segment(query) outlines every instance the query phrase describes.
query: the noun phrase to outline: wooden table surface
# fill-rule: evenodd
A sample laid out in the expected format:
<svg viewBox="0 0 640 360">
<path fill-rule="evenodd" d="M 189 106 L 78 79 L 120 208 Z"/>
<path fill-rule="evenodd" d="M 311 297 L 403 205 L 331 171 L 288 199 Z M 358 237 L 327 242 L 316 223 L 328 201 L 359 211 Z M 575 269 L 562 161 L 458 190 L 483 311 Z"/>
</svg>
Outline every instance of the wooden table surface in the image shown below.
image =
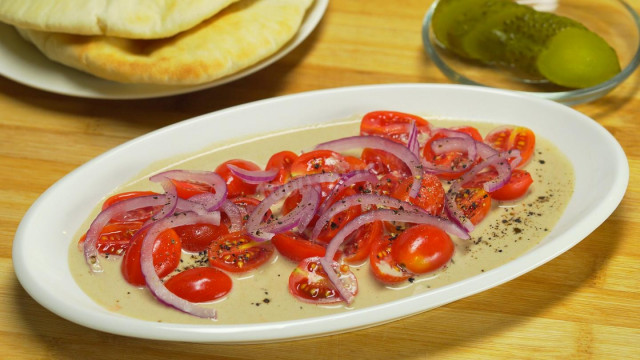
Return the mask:
<svg viewBox="0 0 640 360">
<path fill-rule="evenodd" d="M 631 170 L 630 183 L 622 203 L 606 222 L 574 248 L 544 266 L 499 287 L 422 314 L 364 330 L 307 340 L 242 346 L 177 343 L 128 338 L 87 329 L 54 315 L 37 303 L 23 290 L 13 271 L 11 251 L 15 231 L 23 215 L 40 194 L 70 171 L 94 157 L 126 141 L 164 126 L 198 115 L 259 99 L 311 90 L 363 84 L 400 83 L 449 83 L 422 51 L 420 30 L 422 18 L 431 1 L 406 0 L 399 3 L 385 0 L 353 1 L 332 1 L 320 25 L 302 45 L 270 67 L 230 84 L 190 94 L 158 99 L 116 101 L 75 98 L 39 91 L 0 76 L 0 359 L 73 359 L 77 358 L 120 359 L 125 353 L 138 358 L 303 359 L 550 358 L 640 358 L 640 128 L 640 73 L 636 72 L 617 89 L 604 98 L 575 108 L 604 126 L 618 139 L 627 154 Z M 640 1 L 630 3 L 640 10 Z"/>
</svg>

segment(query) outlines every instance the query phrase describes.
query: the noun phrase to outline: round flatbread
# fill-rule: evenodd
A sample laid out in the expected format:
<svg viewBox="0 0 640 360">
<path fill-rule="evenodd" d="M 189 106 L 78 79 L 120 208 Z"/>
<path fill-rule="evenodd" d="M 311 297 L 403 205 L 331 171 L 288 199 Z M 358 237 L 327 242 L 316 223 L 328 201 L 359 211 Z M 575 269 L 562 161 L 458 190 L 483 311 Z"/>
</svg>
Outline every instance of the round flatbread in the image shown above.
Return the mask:
<svg viewBox="0 0 640 360">
<path fill-rule="evenodd" d="M 237 0 L 18 0 L 0 0 L 0 21 L 19 27 L 41 31 L 66 33 L 84 35 L 100 35 L 141 39 L 151 39 L 168 37 L 188 29 L 209 18 Z"/>
<path fill-rule="evenodd" d="M 19 29 L 22 36 L 32 42 L 50 59 L 103 78 L 120 82 L 181 85 L 192 85 L 208 82 L 236 72 L 252 65 L 273 54 L 291 39 L 298 30 L 312 0 L 243 0 L 229 6 L 219 13 L 195 27 L 170 38 L 153 40 L 137 40 L 100 36 L 83 36 Z"/>
</svg>

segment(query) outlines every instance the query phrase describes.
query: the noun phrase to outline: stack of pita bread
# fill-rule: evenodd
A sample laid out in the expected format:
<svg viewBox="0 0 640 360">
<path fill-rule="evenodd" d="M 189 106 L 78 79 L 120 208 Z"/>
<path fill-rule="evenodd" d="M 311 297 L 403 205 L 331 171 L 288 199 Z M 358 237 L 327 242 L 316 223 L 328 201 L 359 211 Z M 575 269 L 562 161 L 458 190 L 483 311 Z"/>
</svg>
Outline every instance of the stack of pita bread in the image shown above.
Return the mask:
<svg viewBox="0 0 640 360">
<path fill-rule="evenodd" d="M 192 85 L 206 83 L 237 72 L 253 65 L 275 53 L 296 34 L 313 0 L 19 0 L 0 0 L 0 21 L 13 25 L 25 39 L 31 42 L 43 53 L 52 60 L 105 79 L 126 83 L 136 83 L 178 85 Z"/>
</svg>

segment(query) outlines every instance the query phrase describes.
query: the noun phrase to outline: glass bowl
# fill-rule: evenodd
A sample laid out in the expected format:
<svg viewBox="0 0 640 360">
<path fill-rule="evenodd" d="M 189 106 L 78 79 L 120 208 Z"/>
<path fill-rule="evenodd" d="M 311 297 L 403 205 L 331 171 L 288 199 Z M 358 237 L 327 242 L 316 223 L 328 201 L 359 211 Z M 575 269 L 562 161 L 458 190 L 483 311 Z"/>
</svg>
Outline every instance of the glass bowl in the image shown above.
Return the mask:
<svg viewBox="0 0 640 360">
<path fill-rule="evenodd" d="M 540 79 L 527 79 L 520 77 L 507 69 L 461 58 L 452 53 L 439 44 L 434 35 L 431 24 L 434 11 L 439 0 L 435 0 L 424 17 L 422 35 L 425 50 L 435 64 L 451 81 L 464 84 L 506 89 L 523 92 L 569 105 L 574 105 L 595 100 L 605 95 L 630 76 L 640 63 L 640 18 L 635 10 L 622 0 L 558 0 L 557 8 L 551 12 L 577 20 L 607 41 L 615 50 L 619 58 L 622 71 L 607 81 L 591 87 L 579 89 L 568 89 Z"/>
</svg>

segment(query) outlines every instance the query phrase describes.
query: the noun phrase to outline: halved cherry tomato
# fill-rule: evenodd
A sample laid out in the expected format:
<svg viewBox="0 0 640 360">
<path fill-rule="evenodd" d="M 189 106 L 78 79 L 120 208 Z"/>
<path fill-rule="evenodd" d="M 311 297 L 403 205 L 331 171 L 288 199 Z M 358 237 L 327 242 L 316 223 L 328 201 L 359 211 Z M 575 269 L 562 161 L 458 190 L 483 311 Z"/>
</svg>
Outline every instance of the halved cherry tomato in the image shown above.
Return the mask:
<svg viewBox="0 0 640 360">
<path fill-rule="evenodd" d="M 407 165 L 396 156 L 383 150 L 368 148 L 364 148 L 361 154 L 362 160 L 368 164 L 373 165 L 372 171 L 378 175 L 392 173 L 398 176 L 408 176 L 412 173 Z"/>
<path fill-rule="evenodd" d="M 183 271 L 173 276 L 165 282 L 166 288 L 179 297 L 191 302 L 198 303 L 213 301 L 222 297 L 229 293 L 232 287 L 232 281 L 230 277 L 219 269 L 208 267 L 195 267 Z"/>
<path fill-rule="evenodd" d="M 383 233 L 383 226 L 381 221 L 373 221 L 375 222 L 365 224 L 345 239 L 343 249 L 344 257 L 344 261 L 351 264 L 356 264 L 365 261 L 369 256 L 372 244 L 382 237 Z"/>
<path fill-rule="evenodd" d="M 400 283 L 410 278 L 413 275 L 400 266 L 394 258 L 392 254 L 392 250 L 393 238 L 387 235 L 380 238 L 372 244 L 369 257 L 371 272 L 378 281 L 388 284 Z"/>
<path fill-rule="evenodd" d="M 183 180 L 179 180 L 171 179 L 171 182 L 175 185 L 178 197 L 184 199 L 188 199 L 193 196 L 208 192 L 215 193 L 214 189 L 211 185 L 203 183 L 196 182 Z"/>
<path fill-rule="evenodd" d="M 325 247 L 312 242 L 293 232 L 277 233 L 271 240 L 271 241 L 280 254 L 289 259 L 297 263 L 309 257 L 321 257 L 325 255 L 326 251 Z"/>
<path fill-rule="evenodd" d="M 343 173 L 349 171 L 351 166 L 346 160 L 344 156 L 339 153 L 329 150 L 313 150 L 298 156 L 291 166 L 291 172 L 292 176 L 296 177 L 300 176 L 320 173 L 333 172 Z"/>
<path fill-rule="evenodd" d="M 168 229 L 159 234 L 154 243 L 152 255 L 154 266 L 159 277 L 162 278 L 170 273 L 179 265 L 181 254 L 181 240 L 173 229 Z M 126 281 L 135 286 L 145 286 L 145 280 L 142 273 L 140 260 L 141 254 L 142 243 L 148 231 L 148 228 L 137 232 L 132 239 L 130 246 L 123 258 L 121 271 Z"/>
<path fill-rule="evenodd" d="M 269 241 L 261 242 L 257 242 L 251 239 L 246 233 L 240 231 L 227 234 L 218 238 L 211 243 L 208 249 L 208 257 L 210 265 L 226 271 L 237 273 L 244 272 L 254 269 L 268 261 L 274 253 L 274 246 Z"/>
<path fill-rule="evenodd" d="M 468 154 L 458 151 L 454 151 L 437 154 L 433 151 L 432 146 L 433 142 L 437 140 L 447 138 L 447 134 L 440 132 L 432 136 L 425 144 L 422 154 L 425 160 L 436 165 L 446 168 L 451 171 L 444 172 L 437 175 L 440 179 L 450 180 L 458 178 L 471 169 L 472 165 L 474 164 L 474 160 L 469 159 Z M 470 127 L 461 127 L 456 130 L 468 134 L 475 138 L 478 137 L 481 142 L 482 138 L 476 128 Z"/>
<path fill-rule="evenodd" d="M 442 230 L 434 226 L 421 224 L 410 227 L 400 234 L 392 243 L 391 253 L 396 262 L 402 267 L 415 274 L 422 274 L 434 271 L 442 267 L 452 258 L 454 251 L 454 245 L 448 234 Z"/>
<path fill-rule="evenodd" d="M 143 222 L 128 222 L 124 223 L 111 223 L 106 225 L 101 232 L 98 239 L 97 248 L 99 252 L 104 254 L 123 255 L 130 246 L 131 239 L 138 230 L 143 226 Z M 79 239 L 79 244 L 83 244 L 86 239 L 86 234 Z"/>
<path fill-rule="evenodd" d="M 184 225 L 173 228 L 181 240 L 183 249 L 190 252 L 198 252 L 205 251 L 211 243 L 213 241 L 219 237 L 228 234 L 228 227 L 224 224 L 217 225 L 207 224 L 195 224 L 191 225 Z"/>
<path fill-rule="evenodd" d="M 331 283 L 325 270 L 319 262 L 320 257 L 313 257 L 302 260 L 289 276 L 289 290 L 292 295 L 304 302 L 320 304 L 328 304 L 341 302 L 342 300 L 335 286 Z M 340 279 L 344 287 L 354 295 L 356 295 L 358 290 L 356 277 L 350 270 L 348 265 L 340 265 L 335 262 L 332 262 L 337 269 L 329 271 L 337 271 Z"/>
<path fill-rule="evenodd" d="M 525 170 L 516 169 L 511 172 L 511 177 L 505 185 L 497 190 L 490 193 L 490 194 L 493 199 L 506 201 L 518 199 L 526 193 L 533 181 L 530 173 Z M 472 186 L 480 186 L 486 182 L 492 180 L 497 176 L 497 172 L 492 169 L 489 171 L 481 172 L 471 182 Z"/>
<path fill-rule="evenodd" d="M 360 130 L 360 135 L 372 135 L 385 137 L 401 143 L 407 143 L 410 129 L 409 125 L 414 121 L 418 129 L 419 133 L 426 134 L 430 134 L 430 126 L 429 122 L 421 117 L 415 115 L 393 111 L 374 111 L 364 115 L 361 121 Z"/>
<path fill-rule="evenodd" d="M 110 222 L 128 222 L 132 221 L 135 222 L 139 221 L 143 222 L 152 217 L 154 211 L 158 211 L 162 206 L 156 207 L 147 207 L 131 210 L 123 214 L 117 214 Z M 151 195 L 157 195 L 157 193 L 150 191 L 132 191 L 130 192 L 125 192 L 114 195 L 106 199 L 102 206 L 102 211 L 112 205 L 127 199 Z"/>
<path fill-rule="evenodd" d="M 441 214 L 444 208 L 444 198 L 445 192 L 442 183 L 436 176 L 429 174 L 424 174 L 421 183 L 420 191 L 415 198 L 410 198 L 409 194 L 413 181 L 412 177 L 405 178 L 400 182 L 391 195 L 393 197 L 397 199 L 410 202 L 424 209 L 431 215 L 437 215 Z"/>
<path fill-rule="evenodd" d="M 496 128 L 486 135 L 484 141 L 495 149 L 500 151 L 519 150 L 521 159 L 521 161 L 517 167 L 521 167 L 528 162 L 532 155 L 535 147 L 535 134 L 529 129 L 525 127 L 520 127 L 503 126 Z"/>
<path fill-rule="evenodd" d="M 491 209 L 491 197 L 482 187 L 463 187 L 455 196 L 455 200 L 458 206 L 462 211 L 465 217 L 469 219 L 472 224 L 476 225 L 484 219 Z"/>
<path fill-rule="evenodd" d="M 281 185 L 289 181 L 291 177 L 291 167 L 293 163 L 298 156 L 297 154 L 291 151 L 282 151 L 272 155 L 268 161 L 265 170 L 270 170 L 275 168 L 279 170 L 278 175 L 269 184 Z"/>
<path fill-rule="evenodd" d="M 400 182 L 400 178 L 392 173 L 383 175 L 375 186 L 373 190 L 376 194 L 382 195 L 386 195 L 390 196 L 396 189 Z"/>
<path fill-rule="evenodd" d="M 245 196 L 254 194 L 256 191 L 257 185 L 247 183 L 232 173 L 226 165 L 231 164 L 246 170 L 257 171 L 262 169 L 258 165 L 250 161 L 239 159 L 231 159 L 233 160 L 228 160 L 219 165 L 214 171 L 224 179 L 227 185 L 227 197 L 232 198 L 238 196 Z"/>
</svg>

